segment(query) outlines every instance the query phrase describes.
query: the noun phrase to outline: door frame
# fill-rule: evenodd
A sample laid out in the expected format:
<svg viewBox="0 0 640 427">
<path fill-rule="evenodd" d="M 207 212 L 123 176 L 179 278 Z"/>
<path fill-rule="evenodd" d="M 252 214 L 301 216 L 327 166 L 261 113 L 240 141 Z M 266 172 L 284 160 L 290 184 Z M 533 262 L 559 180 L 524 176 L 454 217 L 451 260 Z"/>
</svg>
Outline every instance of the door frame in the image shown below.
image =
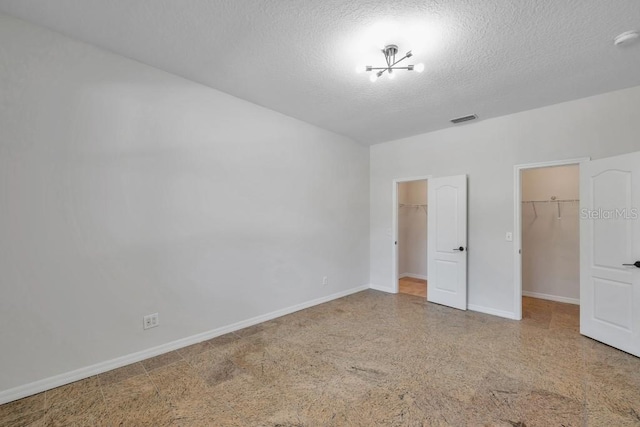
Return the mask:
<svg viewBox="0 0 640 427">
<path fill-rule="evenodd" d="M 424 176 L 418 176 L 394 179 L 392 183 L 392 244 L 392 284 L 391 289 L 396 295 L 399 291 L 399 245 L 394 242 L 398 242 L 398 187 L 400 183 L 426 180 L 428 185 L 428 181 L 433 177 L 430 175 L 426 175 Z M 431 232 L 427 227 L 427 233 Z"/>
<path fill-rule="evenodd" d="M 522 320 L 522 259 L 521 255 L 522 237 L 522 203 L 521 174 L 523 170 L 558 166 L 579 165 L 584 162 L 591 161 L 590 157 L 575 158 L 555 161 L 540 162 L 516 165 L 514 167 L 514 230 L 513 237 L 514 259 L 514 319 L 518 320 Z"/>
</svg>

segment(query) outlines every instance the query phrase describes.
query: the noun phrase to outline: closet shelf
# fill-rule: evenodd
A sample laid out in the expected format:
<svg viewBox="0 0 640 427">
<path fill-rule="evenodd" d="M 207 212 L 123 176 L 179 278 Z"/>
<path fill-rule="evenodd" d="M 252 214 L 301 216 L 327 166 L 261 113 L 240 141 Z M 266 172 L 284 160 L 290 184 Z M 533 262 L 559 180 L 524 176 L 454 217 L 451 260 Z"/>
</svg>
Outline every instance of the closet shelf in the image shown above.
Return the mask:
<svg viewBox="0 0 640 427">
<path fill-rule="evenodd" d="M 581 200 L 577 199 L 551 199 L 547 200 L 540 200 L 526 201 L 522 201 L 523 204 L 531 204 L 533 208 L 534 214 L 537 219 L 538 216 L 536 206 L 537 203 L 553 203 L 557 204 L 558 219 L 562 219 L 562 215 L 560 205 L 562 203 L 577 203 Z"/>
<path fill-rule="evenodd" d="M 427 213 L 427 204 L 408 204 L 400 203 L 399 206 L 399 208 L 415 208 L 417 209 L 422 208 L 424 211 L 426 215 Z"/>
<path fill-rule="evenodd" d="M 526 201 L 522 201 L 522 203 L 576 203 L 580 201 L 579 199 L 560 199 L 556 200 L 538 200 Z"/>
</svg>

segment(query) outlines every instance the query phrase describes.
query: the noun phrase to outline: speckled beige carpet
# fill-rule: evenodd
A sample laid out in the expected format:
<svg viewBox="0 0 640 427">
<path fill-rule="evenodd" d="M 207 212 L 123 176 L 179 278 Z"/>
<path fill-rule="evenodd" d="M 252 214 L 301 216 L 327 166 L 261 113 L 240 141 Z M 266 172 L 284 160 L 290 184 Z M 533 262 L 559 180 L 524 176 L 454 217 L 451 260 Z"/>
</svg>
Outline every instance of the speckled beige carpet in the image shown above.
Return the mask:
<svg viewBox="0 0 640 427">
<path fill-rule="evenodd" d="M 5 405 L 0 406 L 0 426 L 80 425 L 85 426 L 416 426 L 438 425 L 467 426 L 485 425 L 506 426 L 620 426 L 640 424 L 640 359 L 580 336 L 577 331 L 578 307 L 525 298 L 524 319 L 518 322 L 472 312 L 464 312 L 428 303 L 421 297 L 366 291 L 205 342 Z"/>
</svg>

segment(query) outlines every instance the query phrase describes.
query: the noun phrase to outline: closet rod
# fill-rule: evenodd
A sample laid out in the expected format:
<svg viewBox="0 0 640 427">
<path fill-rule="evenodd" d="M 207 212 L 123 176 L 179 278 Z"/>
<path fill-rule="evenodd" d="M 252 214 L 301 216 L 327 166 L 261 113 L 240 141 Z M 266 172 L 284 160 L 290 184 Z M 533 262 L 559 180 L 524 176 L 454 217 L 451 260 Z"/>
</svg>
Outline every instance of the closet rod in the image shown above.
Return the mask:
<svg viewBox="0 0 640 427">
<path fill-rule="evenodd" d="M 556 203 L 558 212 L 558 219 L 562 219 L 560 203 L 576 203 L 580 201 L 579 199 L 555 199 L 553 198 L 549 200 L 529 201 L 522 201 L 523 204 L 528 203 L 532 205 L 534 211 L 534 215 L 537 219 L 538 214 L 536 208 L 536 203 Z"/>
<path fill-rule="evenodd" d="M 416 208 L 416 209 L 421 208 L 425 211 L 425 214 L 427 214 L 428 207 L 427 204 L 406 204 L 400 203 L 399 206 L 399 208 L 405 207 Z"/>
</svg>

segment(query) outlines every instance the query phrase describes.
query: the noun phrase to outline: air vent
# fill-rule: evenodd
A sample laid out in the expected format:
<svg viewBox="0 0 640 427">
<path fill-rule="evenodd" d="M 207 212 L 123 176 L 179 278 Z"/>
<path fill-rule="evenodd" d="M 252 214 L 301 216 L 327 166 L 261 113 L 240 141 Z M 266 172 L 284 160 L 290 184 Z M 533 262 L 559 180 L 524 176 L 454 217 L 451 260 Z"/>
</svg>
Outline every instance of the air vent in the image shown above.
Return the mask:
<svg viewBox="0 0 640 427">
<path fill-rule="evenodd" d="M 451 122 L 455 124 L 457 124 L 473 120 L 477 119 L 477 115 L 473 114 L 474 115 L 470 115 L 452 119 Z"/>
</svg>

